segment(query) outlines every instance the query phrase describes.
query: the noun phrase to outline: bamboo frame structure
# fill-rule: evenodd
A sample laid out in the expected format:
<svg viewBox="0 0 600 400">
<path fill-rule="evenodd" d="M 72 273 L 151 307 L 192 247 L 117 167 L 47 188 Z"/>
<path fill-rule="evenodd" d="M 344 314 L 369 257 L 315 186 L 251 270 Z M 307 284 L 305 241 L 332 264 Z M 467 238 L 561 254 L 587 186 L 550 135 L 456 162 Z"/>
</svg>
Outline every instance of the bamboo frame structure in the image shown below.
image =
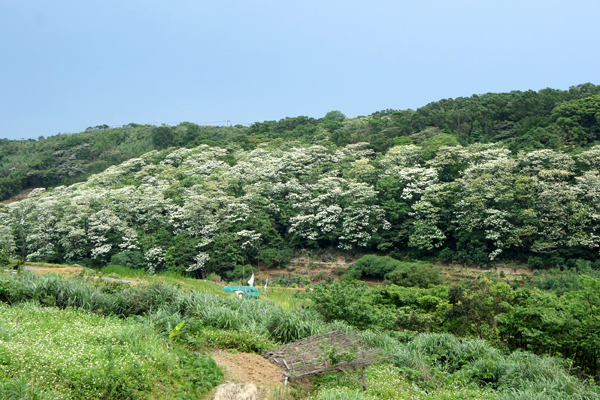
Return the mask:
<svg viewBox="0 0 600 400">
<path fill-rule="evenodd" d="M 383 350 L 375 348 L 367 348 L 358 337 L 350 333 L 343 333 L 335 330 L 329 332 L 309 337 L 280 347 L 271 351 L 265 351 L 262 355 L 281 368 L 284 377 L 291 380 L 332 373 L 343 372 L 362 386 L 366 392 L 365 367 L 379 362 L 387 358 L 381 354 Z M 351 370 L 358 370 L 362 369 L 362 383 L 347 371 Z"/>
</svg>

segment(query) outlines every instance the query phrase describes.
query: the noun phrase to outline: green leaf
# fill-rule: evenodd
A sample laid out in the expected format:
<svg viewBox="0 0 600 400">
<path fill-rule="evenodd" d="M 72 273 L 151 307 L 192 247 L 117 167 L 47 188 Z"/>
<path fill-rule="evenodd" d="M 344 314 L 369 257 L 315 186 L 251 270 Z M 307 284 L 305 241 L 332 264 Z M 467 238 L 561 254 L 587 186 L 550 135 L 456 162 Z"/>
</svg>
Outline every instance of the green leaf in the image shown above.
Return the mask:
<svg viewBox="0 0 600 400">
<path fill-rule="evenodd" d="M 183 320 L 176 326 L 170 334 L 169 337 L 171 339 L 180 333 L 180 332 L 186 321 L 184 320 Z"/>
</svg>

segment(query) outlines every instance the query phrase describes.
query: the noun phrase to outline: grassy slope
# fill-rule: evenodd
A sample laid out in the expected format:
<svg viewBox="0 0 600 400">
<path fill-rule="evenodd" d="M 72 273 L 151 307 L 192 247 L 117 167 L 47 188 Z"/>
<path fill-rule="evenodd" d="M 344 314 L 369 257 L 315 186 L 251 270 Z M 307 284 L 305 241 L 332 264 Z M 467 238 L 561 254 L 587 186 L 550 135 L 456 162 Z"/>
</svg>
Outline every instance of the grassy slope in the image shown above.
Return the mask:
<svg viewBox="0 0 600 400">
<path fill-rule="evenodd" d="M 146 270 L 139 270 L 116 266 L 108 266 L 101 269 L 103 275 L 118 278 L 129 278 L 150 283 L 157 282 L 163 282 L 178 285 L 181 289 L 186 290 L 192 289 L 204 293 L 213 294 L 225 298 L 231 298 L 234 296 L 226 292 L 222 289 L 223 286 L 208 280 L 201 280 L 193 278 L 188 278 L 175 273 L 167 272 L 163 272 L 153 276 L 148 276 Z M 268 287 L 267 297 L 264 294 L 264 289 L 259 287 L 260 295 L 260 300 L 274 303 L 275 304 L 286 310 L 298 309 L 302 306 L 308 304 L 308 300 L 297 297 L 298 290 L 282 287 Z"/>
<path fill-rule="evenodd" d="M 129 393 L 132 398 L 151 393 L 157 398 L 172 398 L 176 387 L 178 359 L 168 348 L 166 340 L 157 336 L 152 327 L 131 321 L 105 317 L 75 309 L 48 308 L 30 304 L 11 306 L 0 303 L 0 391 L 0 397 L 6 398 L 19 392 L 19 387 L 27 386 L 31 397 L 35 392 L 40 398 L 57 399 L 94 398 Z"/>
<path fill-rule="evenodd" d="M 274 332 L 281 328 L 294 332 L 306 322 L 315 323 L 316 332 L 333 329 L 351 329 L 343 324 L 324 324 L 318 321 L 308 321 L 317 316 L 303 312 L 283 313 L 261 301 L 213 301 L 207 296 L 186 292 L 186 285 L 197 285 L 220 296 L 226 296 L 217 284 L 172 276 L 159 276 L 147 279 L 156 282 L 176 281 L 185 291 L 176 291 L 160 285 L 151 288 L 153 298 L 169 299 L 164 310 L 152 308 L 154 314 L 144 318 L 149 324 L 134 323 L 131 319 L 119 320 L 70 309 L 42 308 L 28 304 L 9 307 L 0 305 L 0 321 L 6 321 L 0 330 L 0 366 L 12 365 L 14 360 L 27 360 L 25 370 L 18 361 L 6 374 L 0 390 L 16 383 L 19 376 L 50 393 L 49 398 L 70 389 L 52 386 L 52 381 L 36 381 L 36 376 L 49 371 L 48 380 L 61 368 L 60 373 L 75 377 L 69 384 L 81 390 L 88 390 L 87 398 L 99 398 L 97 392 L 112 390 L 119 382 L 140 392 L 149 391 L 156 397 L 167 398 L 177 384 L 177 363 L 169 352 L 165 352 L 166 339 L 156 339 L 155 330 L 161 331 L 164 338 L 182 318 L 188 321 L 184 329 L 188 346 L 202 348 L 218 348 L 259 352 L 277 345 L 271 341 L 286 333 Z M 424 400 L 493 399 L 521 398 L 547 400 L 579 395 L 581 399 L 598 399 L 599 395 L 582 388 L 575 378 L 564 373 L 561 361 L 522 352 L 506 355 L 481 340 L 459 339 L 451 335 L 425 334 L 406 344 L 399 343 L 384 332 L 357 332 L 368 344 L 385 349 L 392 356 L 392 363 L 370 367 L 367 371 L 368 393 L 362 394 L 355 383 L 341 374 L 316 379 L 310 398 L 318 400 L 373 399 L 393 399 L 400 398 Z M 133 369 L 125 365 L 114 373 L 110 361 L 122 356 L 137 359 L 142 355 L 154 356 L 159 368 L 147 370 L 146 387 L 138 379 L 138 371 L 146 371 L 143 367 Z M 123 269 L 120 276 L 146 280 L 138 271 Z M 98 383 L 94 381 L 95 375 L 84 367 L 97 359 Z M 183 304 L 197 304 L 196 311 L 177 314 Z M 57 300 L 54 294 L 38 299 L 43 304 Z M 16 341 L 26 343 L 21 349 L 5 347 Z M 46 358 L 38 356 L 35 349 L 45 349 L 50 348 Z M 276 303 L 284 304 L 289 298 L 272 296 Z M 28 282 L 38 281 L 30 274 L 24 274 L 22 278 Z M 132 295 L 139 297 L 145 289 L 143 285 L 132 289 L 142 290 Z M 164 367 L 173 372 L 158 378 Z M 74 281 L 67 279 L 75 285 L 88 285 Z M 55 285 L 36 285 L 50 289 Z M 85 349 L 79 354 L 77 348 Z"/>
</svg>

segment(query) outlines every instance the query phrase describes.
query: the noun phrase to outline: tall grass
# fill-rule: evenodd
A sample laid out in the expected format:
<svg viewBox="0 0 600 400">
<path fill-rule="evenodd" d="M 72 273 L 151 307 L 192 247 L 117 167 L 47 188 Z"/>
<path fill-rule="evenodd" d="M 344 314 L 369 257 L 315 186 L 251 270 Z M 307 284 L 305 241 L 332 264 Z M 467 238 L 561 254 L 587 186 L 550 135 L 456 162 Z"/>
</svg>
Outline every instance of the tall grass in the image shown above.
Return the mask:
<svg viewBox="0 0 600 400">
<path fill-rule="evenodd" d="M 306 311 L 294 312 L 284 311 L 266 302 L 242 300 L 232 298 L 224 299 L 210 294 L 179 290 L 176 286 L 161 281 L 133 286 L 115 284 L 109 285 L 103 282 L 86 282 L 80 279 L 69 279 L 55 275 L 38 275 L 24 272 L 16 275 L 8 274 L 0 274 L 0 301 L 14 303 L 33 301 L 44 305 L 62 308 L 79 308 L 104 315 L 129 316 L 142 316 L 152 323 L 161 331 L 166 331 L 184 319 L 197 320 L 191 326 L 209 327 L 227 330 L 245 331 L 266 336 L 274 340 L 287 343 L 326 330 L 326 326 L 318 314 Z"/>
<path fill-rule="evenodd" d="M 570 398 L 599 399 L 598 393 L 582 384 L 577 378 L 567 373 L 565 369 L 567 363 L 562 359 L 550 357 L 542 357 L 529 352 L 519 351 L 507 354 L 491 346 L 483 340 L 458 338 L 448 334 L 421 334 L 407 344 L 399 346 L 393 353 L 393 363 L 423 388 L 428 389 L 442 386 L 448 382 L 462 386 L 466 386 L 474 383 L 482 388 L 493 389 L 503 394 L 504 398 L 510 393 L 518 393 L 524 391 L 532 395 L 546 396 L 539 399 Z"/>
<path fill-rule="evenodd" d="M 450 388 L 460 388 L 465 398 L 472 398 L 471 387 L 479 394 L 491 391 L 506 398 L 527 393 L 533 398 L 546 399 L 563 398 L 600 399 L 596 389 L 588 388 L 565 370 L 568 365 L 560 358 L 542 357 L 526 352 L 505 353 L 482 340 L 458 338 L 450 334 L 429 334 L 407 335 L 401 332 L 360 331 L 341 321 L 326 322 L 311 308 L 296 310 L 284 310 L 267 302 L 223 297 L 192 291 L 185 291 L 161 281 L 133 286 L 92 282 L 58 276 L 20 273 L 16 274 L 0 274 L 0 301 L 11 304 L 34 304 L 65 309 L 77 308 L 114 318 L 132 317 L 154 332 L 166 336 L 182 321 L 187 321 L 176 340 L 185 340 L 190 346 L 232 348 L 259 353 L 280 343 L 288 343 L 312 335 L 335 329 L 356 333 L 366 345 L 383 349 L 391 358 L 392 363 L 371 376 L 378 382 L 383 379 L 380 374 L 398 375 L 424 393 L 447 393 L 439 398 L 458 399 Z M 132 328 L 123 328 L 115 338 L 117 344 L 129 346 L 137 354 L 146 354 L 147 332 Z M 346 398 L 357 388 L 349 385 L 350 392 L 323 391 L 318 398 Z M 0 338 L 12 338 L 13 332 L 4 324 L 0 324 Z M 386 392 L 370 393 L 378 398 L 388 398 Z M 416 398 L 428 399 L 425 395 L 415 394 Z"/>
</svg>

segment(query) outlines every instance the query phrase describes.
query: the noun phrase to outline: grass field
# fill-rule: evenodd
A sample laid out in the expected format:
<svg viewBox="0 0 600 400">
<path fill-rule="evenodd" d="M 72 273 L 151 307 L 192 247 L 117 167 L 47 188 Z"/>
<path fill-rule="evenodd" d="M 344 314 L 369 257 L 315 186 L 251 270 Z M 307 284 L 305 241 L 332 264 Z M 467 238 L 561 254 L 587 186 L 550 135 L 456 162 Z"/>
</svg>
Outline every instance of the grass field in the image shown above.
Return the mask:
<svg viewBox="0 0 600 400">
<path fill-rule="evenodd" d="M 28 304 L 9 306 L 0 302 L 0 398 L 47 399 L 132 398 L 143 397 L 152 392 L 157 398 L 172 399 L 177 387 L 175 370 L 179 367 L 178 357 L 169 350 L 167 341 L 156 335 L 152 327 L 129 320 L 102 317 L 91 313 L 75 309 L 61 309 Z"/>
</svg>

